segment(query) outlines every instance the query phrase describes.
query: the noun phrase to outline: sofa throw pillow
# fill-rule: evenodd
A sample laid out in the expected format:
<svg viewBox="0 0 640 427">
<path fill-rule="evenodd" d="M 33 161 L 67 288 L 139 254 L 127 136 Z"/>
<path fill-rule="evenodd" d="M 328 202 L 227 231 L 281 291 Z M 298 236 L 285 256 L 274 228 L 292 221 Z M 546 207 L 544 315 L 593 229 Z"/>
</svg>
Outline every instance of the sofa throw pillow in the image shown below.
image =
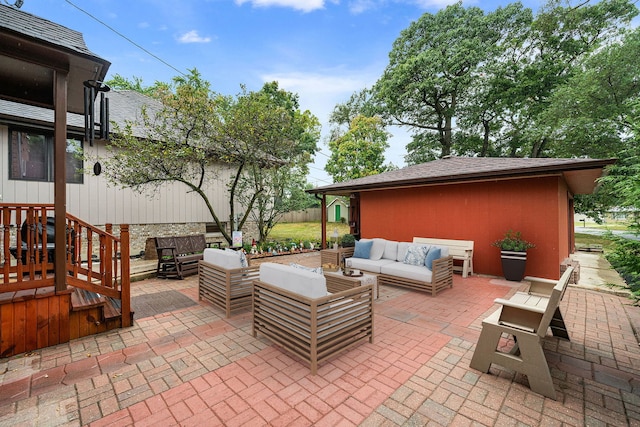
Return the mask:
<svg viewBox="0 0 640 427">
<path fill-rule="evenodd" d="M 241 267 L 248 267 L 248 261 L 246 257 L 246 255 L 243 250 L 239 250 L 237 251 L 229 248 L 225 248 L 225 251 L 236 254 L 240 260 L 240 263 Z"/>
<path fill-rule="evenodd" d="M 410 245 L 407 250 L 404 261 L 405 264 L 420 266 L 423 266 L 425 263 L 425 258 L 427 255 L 428 248 L 424 246 Z"/>
<path fill-rule="evenodd" d="M 323 274 L 323 270 L 322 267 L 312 268 L 314 267 L 309 267 L 295 263 L 290 263 L 290 266 L 296 268 L 312 272 L 318 274 Z"/>
<path fill-rule="evenodd" d="M 425 258 L 425 260 L 424 265 L 430 270 L 432 270 L 432 265 L 433 261 L 438 259 L 441 258 L 441 249 L 436 247 L 432 247 L 428 252 Z"/>
<path fill-rule="evenodd" d="M 356 241 L 355 246 L 353 257 L 356 258 L 360 258 L 369 259 L 371 250 L 373 243 L 372 239 L 368 241 Z"/>
</svg>

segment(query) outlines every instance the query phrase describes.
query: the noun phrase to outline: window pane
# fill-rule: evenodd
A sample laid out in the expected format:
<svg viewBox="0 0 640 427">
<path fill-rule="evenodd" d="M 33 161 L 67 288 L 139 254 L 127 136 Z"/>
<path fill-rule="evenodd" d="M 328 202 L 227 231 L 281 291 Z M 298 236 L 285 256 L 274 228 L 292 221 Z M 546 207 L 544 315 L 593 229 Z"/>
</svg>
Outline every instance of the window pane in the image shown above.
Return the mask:
<svg viewBox="0 0 640 427">
<path fill-rule="evenodd" d="M 48 176 L 47 171 L 47 143 L 44 135 L 20 131 L 11 131 L 10 158 L 10 179 L 37 180 L 46 181 Z"/>
<path fill-rule="evenodd" d="M 66 156 L 66 183 L 83 183 L 83 158 L 82 143 L 80 140 L 72 139 L 67 139 Z"/>
</svg>

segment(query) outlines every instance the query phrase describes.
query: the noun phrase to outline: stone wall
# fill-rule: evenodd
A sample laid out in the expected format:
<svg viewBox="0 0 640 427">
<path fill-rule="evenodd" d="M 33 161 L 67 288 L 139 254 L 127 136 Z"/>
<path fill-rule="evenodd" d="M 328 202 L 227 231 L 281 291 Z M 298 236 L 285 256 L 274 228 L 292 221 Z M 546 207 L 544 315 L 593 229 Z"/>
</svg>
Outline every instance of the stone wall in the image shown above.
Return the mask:
<svg viewBox="0 0 640 427">
<path fill-rule="evenodd" d="M 130 232 L 130 255 L 135 256 L 144 252 L 144 259 L 156 259 L 155 246 L 154 238 L 157 237 L 199 234 L 205 233 L 206 223 L 174 223 L 172 224 L 130 224 L 129 228 Z M 258 237 L 257 228 L 254 222 L 245 224 L 243 231 L 243 239 L 244 243 L 250 243 L 253 239 Z M 207 241 L 222 241 L 225 247 L 226 242 L 222 234 L 207 236 Z M 113 233 L 119 237 L 119 226 L 113 224 Z M 98 227 L 104 230 L 104 225 Z"/>
</svg>

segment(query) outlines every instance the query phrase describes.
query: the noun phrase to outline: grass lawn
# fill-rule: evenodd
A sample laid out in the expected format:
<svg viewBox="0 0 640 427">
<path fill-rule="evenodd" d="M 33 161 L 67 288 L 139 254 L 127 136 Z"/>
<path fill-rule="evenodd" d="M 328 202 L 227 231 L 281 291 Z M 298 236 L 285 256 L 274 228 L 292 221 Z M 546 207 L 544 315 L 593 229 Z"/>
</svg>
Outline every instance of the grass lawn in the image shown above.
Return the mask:
<svg viewBox="0 0 640 427">
<path fill-rule="evenodd" d="M 609 239 L 604 236 L 593 235 L 589 234 L 585 234 L 576 232 L 575 237 L 576 248 L 587 246 L 596 245 L 601 245 L 605 251 L 611 248 L 613 244 L 612 240 Z"/>
<path fill-rule="evenodd" d="M 278 223 L 272 230 L 268 237 L 268 240 L 282 242 L 289 240 L 296 241 L 312 241 L 317 242 L 321 241 L 321 222 L 288 223 Z M 340 223 L 327 223 L 327 241 L 334 241 L 333 233 L 336 228 L 339 236 L 349 233 L 349 225 Z"/>
</svg>

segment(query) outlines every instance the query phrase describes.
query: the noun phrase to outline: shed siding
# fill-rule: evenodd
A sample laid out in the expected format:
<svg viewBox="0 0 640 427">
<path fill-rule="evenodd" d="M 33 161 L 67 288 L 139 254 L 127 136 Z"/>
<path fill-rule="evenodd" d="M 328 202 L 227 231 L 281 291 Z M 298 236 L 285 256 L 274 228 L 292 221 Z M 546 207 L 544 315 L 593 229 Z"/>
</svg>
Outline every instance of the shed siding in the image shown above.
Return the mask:
<svg viewBox="0 0 640 427">
<path fill-rule="evenodd" d="M 529 251 L 526 274 L 550 278 L 559 278 L 559 263 L 569 255 L 569 224 L 567 187 L 561 177 L 537 177 L 533 178 L 476 183 L 429 186 L 417 188 L 362 192 L 360 213 L 362 238 L 380 237 L 401 241 L 411 241 L 414 236 L 469 240 L 474 240 L 474 269 L 476 273 L 502 276 L 499 249 L 491 246 L 492 242 L 500 238 L 505 230 L 511 229 L 521 231 L 525 239 L 536 244 L 536 248 Z"/>
</svg>

